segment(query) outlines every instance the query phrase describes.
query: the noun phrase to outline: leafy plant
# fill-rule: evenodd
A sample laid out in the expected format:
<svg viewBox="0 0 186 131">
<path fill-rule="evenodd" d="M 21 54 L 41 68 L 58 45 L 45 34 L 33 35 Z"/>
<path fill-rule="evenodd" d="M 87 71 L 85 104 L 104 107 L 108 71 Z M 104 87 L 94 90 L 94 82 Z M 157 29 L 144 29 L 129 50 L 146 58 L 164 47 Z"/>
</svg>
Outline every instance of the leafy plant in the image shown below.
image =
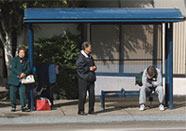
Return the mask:
<svg viewBox="0 0 186 131">
<path fill-rule="evenodd" d="M 78 55 L 80 51 L 79 44 L 80 43 L 79 39 L 79 35 L 74 35 L 69 32 L 70 31 L 65 31 L 65 33 L 58 36 L 54 36 L 50 38 L 44 39 L 40 39 L 34 43 L 34 65 L 37 65 L 41 63 L 53 63 L 59 65 L 59 69 L 60 71 L 59 75 L 57 77 L 57 81 L 54 88 L 54 95 L 56 99 L 66 98 L 69 99 L 73 99 L 78 97 L 78 93 L 77 80 L 75 64 Z"/>
</svg>

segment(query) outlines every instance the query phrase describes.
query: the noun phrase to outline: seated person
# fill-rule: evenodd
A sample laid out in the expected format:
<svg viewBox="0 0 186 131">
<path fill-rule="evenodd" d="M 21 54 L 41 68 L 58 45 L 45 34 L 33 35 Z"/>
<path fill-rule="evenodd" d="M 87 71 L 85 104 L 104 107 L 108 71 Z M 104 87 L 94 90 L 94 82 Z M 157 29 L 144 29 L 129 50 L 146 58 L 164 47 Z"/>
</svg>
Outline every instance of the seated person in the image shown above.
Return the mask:
<svg viewBox="0 0 186 131">
<path fill-rule="evenodd" d="M 155 66 L 149 66 L 148 68 L 144 70 L 142 77 L 142 85 L 140 89 L 140 93 L 139 100 L 140 107 L 139 110 L 141 111 L 145 110 L 146 96 L 146 92 L 154 91 L 159 94 L 158 95 L 159 103 L 160 103 L 159 108 L 161 111 L 165 110 L 163 103 L 164 99 L 164 93 L 162 83 L 162 77 L 161 73 L 159 69 L 154 67 Z"/>
</svg>

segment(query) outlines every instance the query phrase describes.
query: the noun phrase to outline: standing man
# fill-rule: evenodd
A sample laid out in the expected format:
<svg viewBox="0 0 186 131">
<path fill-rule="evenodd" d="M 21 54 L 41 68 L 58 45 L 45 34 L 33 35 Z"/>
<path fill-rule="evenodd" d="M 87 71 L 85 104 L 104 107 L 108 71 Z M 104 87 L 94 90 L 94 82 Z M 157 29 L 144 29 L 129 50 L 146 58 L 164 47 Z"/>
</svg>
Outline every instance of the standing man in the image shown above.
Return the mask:
<svg viewBox="0 0 186 131">
<path fill-rule="evenodd" d="M 142 78 L 142 88 L 141 86 L 140 91 L 139 102 L 140 106 L 139 110 L 143 111 L 144 109 L 145 111 L 146 96 L 146 92 L 154 91 L 158 93 L 158 97 L 160 105 L 159 104 L 159 108 L 161 111 L 165 110 L 164 106 L 163 105 L 164 97 L 164 93 L 162 83 L 162 77 L 161 73 L 159 69 L 154 67 L 155 66 L 149 66 L 148 68 L 144 70 Z"/>
<path fill-rule="evenodd" d="M 91 55 L 90 55 L 92 50 L 91 43 L 86 41 L 87 42 L 83 42 L 82 47 L 82 49 L 78 58 L 76 62 L 77 71 L 78 77 L 79 95 L 78 113 L 80 115 L 86 115 L 86 113 L 84 111 L 84 105 L 86 101 L 86 96 L 88 90 L 89 96 L 89 109 L 88 114 L 94 114 L 94 109 L 95 97 L 94 88 L 96 79 L 95 70 L 96 72 L 96 67 L 93 59 Z"/>
</svg>

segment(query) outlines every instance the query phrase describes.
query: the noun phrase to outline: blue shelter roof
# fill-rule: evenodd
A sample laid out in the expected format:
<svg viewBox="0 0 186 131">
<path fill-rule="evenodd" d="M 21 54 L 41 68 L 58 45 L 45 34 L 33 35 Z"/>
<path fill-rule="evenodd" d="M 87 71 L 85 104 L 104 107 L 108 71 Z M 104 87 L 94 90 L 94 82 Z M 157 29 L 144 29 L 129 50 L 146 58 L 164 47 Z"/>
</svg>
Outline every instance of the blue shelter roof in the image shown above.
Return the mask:
<svg viewBox="0 0 186 131">
<path fill-rule="evenodd" d="M 26 8 L 24 14 L 24 22 L 27 23 L 43 23 L 64 22 L 66 23 L 71 22 L 120 22 L 176 22 L 183 21 L 183 16 L 180 11 L 179 9 L 171 8 L 142 8 Z"/>
</svg>

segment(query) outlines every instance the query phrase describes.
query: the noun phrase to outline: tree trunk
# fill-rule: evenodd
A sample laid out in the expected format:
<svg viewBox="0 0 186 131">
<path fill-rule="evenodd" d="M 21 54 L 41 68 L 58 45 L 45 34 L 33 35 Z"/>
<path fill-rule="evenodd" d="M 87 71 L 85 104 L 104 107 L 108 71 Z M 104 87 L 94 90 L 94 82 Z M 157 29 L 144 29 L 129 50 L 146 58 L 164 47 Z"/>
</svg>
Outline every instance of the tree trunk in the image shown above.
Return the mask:
<svg viewBox="0 0 186 131">
<path fill-rule="evenodd" d="M 9 76 L 10 68 L 11 61 L 13 56 L 12 55 L 12 43 L 11 39 L 12 41 L 11 35 L 8 35 L 11 33 L 6 33 L 5 40 L 4 44 L 3 42 L 5 57 L 5 61 L 7 69 L 8 76 Z"/>
<path fill-rule="evenodd" d="M 0 39 L 3 45 L 5 59 L 5 63 L 7 68 L 7 73 L 9 77 L 10 69 L 10 64 L 13 56 L 12 55 L 12 28 L 9 27 L 11 27 L 9 23 L 8 28 L 5 21 L 1 20 L 0 36 Z"/>
</svg>

